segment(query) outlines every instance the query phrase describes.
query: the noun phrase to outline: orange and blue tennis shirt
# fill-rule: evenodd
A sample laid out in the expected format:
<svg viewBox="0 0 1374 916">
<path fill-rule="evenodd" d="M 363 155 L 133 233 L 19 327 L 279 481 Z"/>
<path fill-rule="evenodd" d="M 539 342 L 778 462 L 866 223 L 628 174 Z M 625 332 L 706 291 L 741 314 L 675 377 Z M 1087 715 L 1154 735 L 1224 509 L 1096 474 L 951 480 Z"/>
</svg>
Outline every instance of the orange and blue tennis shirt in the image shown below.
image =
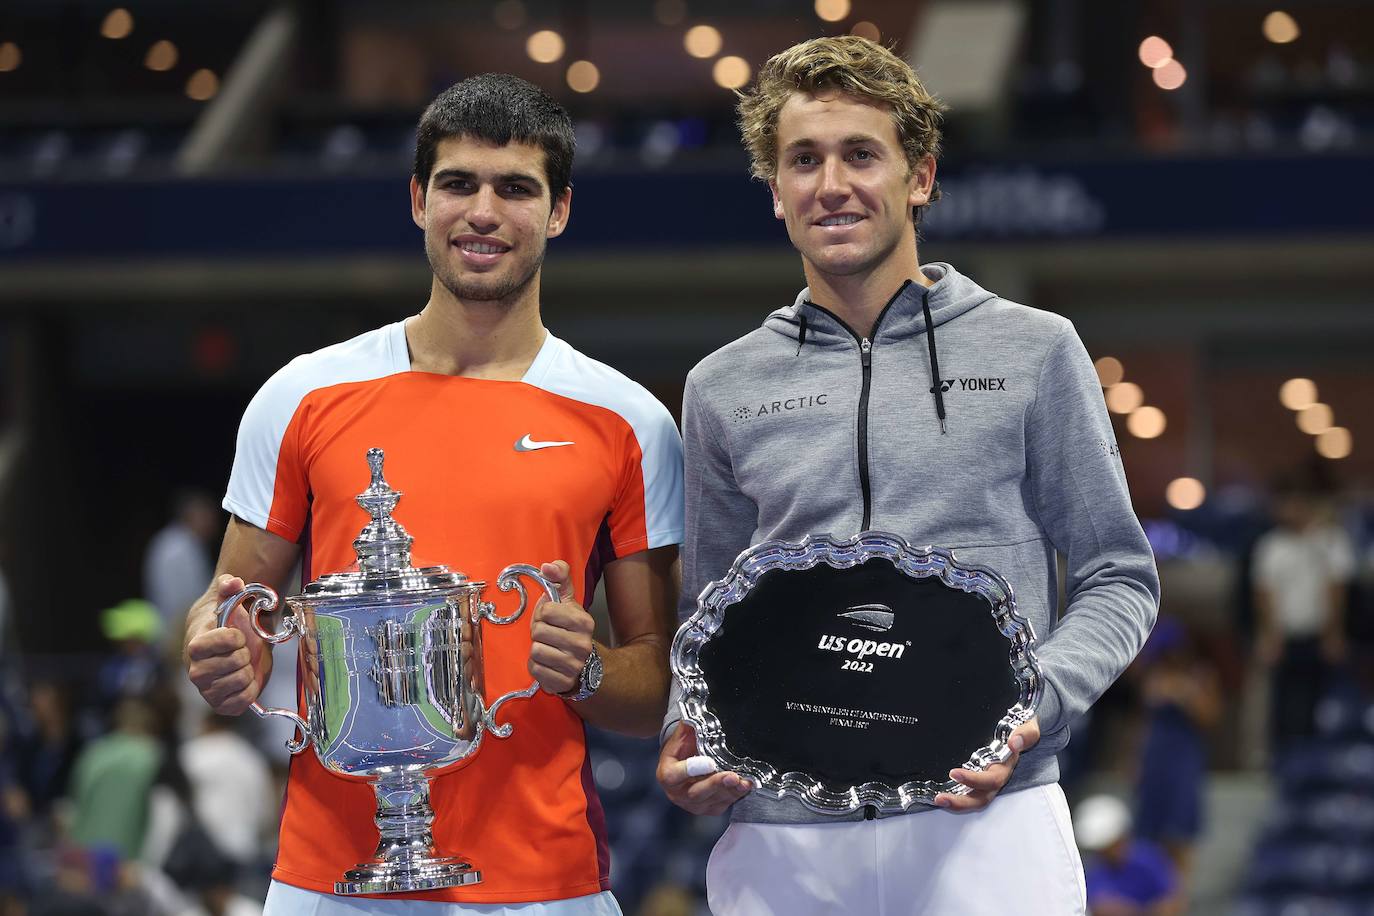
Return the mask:
<svg viewBox="0 0 1374 916">
<path fill-rule="evenodd" d="M 564 559 L 573 570 L 575 599 L 589 602 L 605 564 L 640 551 L 680 543 L 684 527 L 681 438 L 667 409 L 639 385 L 549 334 L 521 382 L 485 380 L 411 371 L 403 321 L 293 360 L 270 379 L 250 402 L 242 421 L 224 508 L 247 522 L 302 546 L 305 582 L 356 563 L 352 543 L 369 519 L 353 499 L 369 485 L 368 448 L 385 450 L 385 477 L 403 495 L 393 515 L 412 535 L 415 566 L 441 563 L 489 585 L 484 597 L 509 614 L 517 598 L 494 588 L 495 577 L 506 565 Z M 435 848 L 467 856 L 484 874 L 474 886 L 409 895 L 417 899 L 512 903 L 561 899 L 608 890 L 610 865 L 603 811 L 594 786 L 582 720 L 566 701 L 543 692 L 503 706 L 501 719 L 515 725 L 509 740 L 487 740 L 466 766 L 432 780 Z M 309 750 L 292 758 L 273 877 L 290 885 L 328 893 L 346 870 L 373 857 L 377 841 L 374 793 L 367 783 L 331 774 Z M 484 634 L 487 700 L 528 685 L 529 626 L 523 618 L 517 625 L 487 628 Z"/>
</svg>

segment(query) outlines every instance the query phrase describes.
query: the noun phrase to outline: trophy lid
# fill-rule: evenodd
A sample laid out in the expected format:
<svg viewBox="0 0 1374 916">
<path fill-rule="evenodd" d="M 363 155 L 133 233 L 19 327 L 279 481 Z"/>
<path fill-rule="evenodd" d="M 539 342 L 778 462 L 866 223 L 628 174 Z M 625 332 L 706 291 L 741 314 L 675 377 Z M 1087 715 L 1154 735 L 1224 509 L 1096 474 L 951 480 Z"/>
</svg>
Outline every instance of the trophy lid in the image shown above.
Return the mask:
<svg viewBox="0 0 1374 916">
<path fill-rule="evenodd" d="M 440 565 L 415 568 L 411 561 L 412 537 L 391 515 L 403 493 L 392 488 L 383 477 L 384 451 L 375 447 L 367 450 L 366 457 L 371 473 L 370 485 L 355 498 L 359 506 L 369 513 L 371 519 L 353 543 L 358 560 L 356 569 L 325 575 L 307 585 L 300 597 L 306 600 L 379 594 L 386 595 L 446 590 L 472 584 L 465 575 Z"/>
</svg>

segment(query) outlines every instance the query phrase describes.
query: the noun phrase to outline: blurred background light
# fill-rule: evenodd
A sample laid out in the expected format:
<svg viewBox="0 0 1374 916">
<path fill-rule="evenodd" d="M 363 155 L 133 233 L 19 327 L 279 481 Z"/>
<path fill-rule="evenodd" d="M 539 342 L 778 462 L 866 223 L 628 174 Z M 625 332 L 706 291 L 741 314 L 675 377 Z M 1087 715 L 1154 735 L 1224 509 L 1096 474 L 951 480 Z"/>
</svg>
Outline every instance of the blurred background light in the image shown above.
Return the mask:
<svg viewBox="0 0 1374 916">
<path fill-rule="evenodd" d="M 1129 414 L 1139 408 L 1144 402 L 1144 394 L 1139 385 L 1131 382 L 1122 382 L 1109 387 L 1105 394 L 1106 403 L 1109 410 L 1119 414 Z"/>
<path fill-rule="evenodd" d="M 626 771 L 624 765 L 617 759 L 613 757 L 608 757 L 596 763 L 593 770 L 593 777 L 598 788 L 602 791 L 613 792 L 621 788 L 626 780 Z"/>
<path fill-rule="evenodd" d="M 176 65 L 179 55 L 177 47 L 172 41 L 163 39 L 155 42 L 151 45 L 146 54 L 144 64 L 148 69 L 161 72 L 170 70 Z"/>
<path fill-rule="evenodd" d="M 837 22 L 843 20 L 849 15 L 851 7 L 850 0 L 815 0 L 814 8 L 817 16 L 826 22 Z"/>
<path fill-rule="evenodd" d="M 578 120 L 575 124 L 576 149 L 579 157 L 594 158 L 600 153 L 606 143 L 606 131 L 603 125 L 595 121 L 587 120 Z"/>
<path fill-rule="evenodd" d="M 1132 412 L 1127 419 L 1127 429 L 1133 435 L 1142 439 L 1152 439 L 1162 435 L 1166 428 L 1167 422 L 1166 416 L 1160 408 L 1152 406 L 1143 406 Z"/>
<path fill-rule="evenodd" d="M 551 63 L 557 61 L 563 56 L 565 49 L 565 43 L 563 38 L 558 32 L 551 30 L 539 30 L 530 35 L 526 43 L 526 50 L 529 57 L 538 63 Z"/>
<path fill-rule="evenodd" d="M 9 72 L 17 69 L 22 61 L 22 54 L 18 45 L 13 42 L 0 43 L 0 72 Z"/>
<path fill-rule="evenodd" d="M 659 120 L 654 123 L 645 134 L 640 149 L 640 158 L 647 166 L 655 168 L 662 167 L 674 158 L 681 146 L 681 136 L 677 125 L 671 121 Z"/>
<path fill-rule="evenodd" d="M 1279 391 L 1280 402 L 1288 409 L 1296 411 L 1301 410 L 1317 402 L 1318 393 L 1316 385 L 1311 379 L 1303 378 L 1293 378 L 1284 382 Z"/>
<path fill-rule="evenodd" d="M 1105 356 L 1096 360 L 1094 364 L 1102 388 L 1109 388 L 1123 381 L 1124 375 L 1124 367 L 1120 360 L 1111 356 Z"/>
<path fill-rule="evenodd" d="M 1297 412 L 1296 422 L 1300 430 L 1311 435 L 1316 435 L 1332 428 L 1334 417 L 1331 407 L 1323 403 L 1318 402 L 1310 405 Z"/>
<path fill-rule="evenodd" d="M 1278 44 L 1292 43 L 1302 34 L 1294 17 L 1285 11 L 1277 10 L 1269 13 L 1262 22 L 1262 32 L 1265 38 L 1271 42 Z"/>
<path fill-rule="evenodd" d="M 119 131 L 104 144 L 101 153 L 101 164 L 103 172 L 110 176 L 124 176 L 132 172 L 145 152 L 148 142 L 148 137 L 144 131 L 132 128 Z"/>
<path fill-rule="evenodd" d="M 1166 489 L 1166 500 L 1171 507 L 1183 511 L 1189 511 L 1197 508 L 1202 505 L 1206 498 L 1206 490 L 1201 481 L 1191 477 L 1181 477 L 1170 482 Z"/>
<path fill-rule="evenodd" d="M 35 142 L 31 155 L 31 166 L 34 176 L 47 177 L 56 172 L 71 154 L 73 145 L 70 135 L 62 131 L 55 130 L 47 132 Z"/>
<path fill-rule="evenodd" d="M 326 136 L 320 152 L 321 163 L 330 171 L 340 171 L 350 166 L 366 153 L 367 141 L 365 132 L 353 124 L 342 124 L 333 128 Z"/>
<path fill-rule="evenodd" d="M 1186 82 L 1187 76 L 1185 68 L 1176 59 L 1171 59 L 1164 62 L 1152 71 L 1152 78 L 1156 85 L 1162 89 L 1171 91 L 1179 88 Z"/>
<path fill-rule="evenodd" d="M 568 86 L 578 93 L 588 93 L 596 89 L 600 82 L 600 73 L 595 64 L 586 60 L 578 60 L 569 65 L 566 76 Z"/>
<path fill-rule="evenodd" d="M 1325 458 L 1334 459 L 1342 459 L 1348 457 L 1353 451 L 1353 439 L 1349 430 L 1343 427 L 1334 426 L 1316 435 L 1315 445 L 1317 452 Z"/>
<path fill-rule="evenodd" d="M 1173 51 L 1169 43 L 1159 36 L 1149 36 L 1142 41 L 1138 49 L 1138 56 L 1142 64 L 1152 69 L 1160 67 L 1173 58 Z"/>
<path fill-rule="evenodd" d="M 723 56 L 713 64 L 713 78 L 719 86 L 729 89 L 738 89 L 748 83 L 751 73 L 749 65 L 743 58 L 736 56 Z"/>
<path fill-rule="evenodd" d="M 134 25 L 132 14 L 125 8 L 115 8 L 108 13 L 102 22 L 100 32 L 103 37 L 116 40 L 125 38 L 132 33 Z"/>
<path fill-rule="evenodd" d="M 684 47 L 691 56 L 703 59 L 713 57 L 719 53 L 723 44 L 722 36 L 719 30 L 712 26 L 703 24 L 694 26 L 687 30 L 684 37 Z"/>
<path fill-rule="evenodd" d="M 877 42 L 881 41 L 881 32 L 879 28 L 875 23 L 866 20 L 862 20 L 855 23 L 850 30 L 850 34 Z"/>
<path fill-rule="evenodd" d="M 205 101 L 215 96 L 219 88 L 219 81 L 217 75 L 212 71 L 206 68 L 202 68 L 195 71 L 188 79 L 185 90 L 186 95 L 195 101 Z"/>
</svg>

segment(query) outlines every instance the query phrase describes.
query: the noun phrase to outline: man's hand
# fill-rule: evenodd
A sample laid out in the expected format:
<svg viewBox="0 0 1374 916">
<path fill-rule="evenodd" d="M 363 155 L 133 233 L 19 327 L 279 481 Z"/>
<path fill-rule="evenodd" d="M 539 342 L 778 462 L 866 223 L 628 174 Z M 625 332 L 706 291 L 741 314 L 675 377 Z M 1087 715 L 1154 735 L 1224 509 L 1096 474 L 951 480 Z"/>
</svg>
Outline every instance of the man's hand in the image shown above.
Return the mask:
<svg viewBox="0 0 1374 916">
<path fill-rule="evenodd" d="M 732 772 L 719 772 L 704 776 L 690 776 L 687 770 L 686 760 L 696 755 L 698 750 L 694 728 L 684 722 L 680 722 L 662 748 L 657 769 L 657 778 L 665 793 L 672 802 L 690 813 L 698 815 L 718 815 L 723 813 L 733 804 L 746 796 L 753 787 L 749 781 Z"/>
<path fill-rule="evenodd" d="M 262 670 L 264 653 L 271 657 L 268 645 L 254 633 L 246 611 L 241 603 L 229 618 L 229 626 L 218 627 L 217 605 L 244 589 L 243 579 L 223 573 L 217 577 L 189 613 L 186 644 L 183 657 L 191 680 L 214 711 L 222 715 L 239 715 L 256 699 L 263 685 L 258 673 Z"/>
<path fill-rule="evenodd" d="M 569 597 L 552 604 L 543 596 L 535 607 L 531 633 L 533 641 L 527 668 L 543 690 L 554 695 L 570 692 L 577 688 L 582 670 L 593 648 L 594 618 L 580 605 Z M 540 573 L 556 586 L 559 595 L 570 595 L 570 571 L 567 563 L 561 560 L 541 565 Z"/>
<path fill-rule="evenodd" d="M 1040 740 L 1040 730 L 1037 717 L 1033 717 L 1013 731 L 1008 742 L 1012 750 L 1011 756 L 1003 763 L 994 764 L 983 771 L 975 771 L 958 768 L 950 771 L 950 778 L 973 789 L 969 795 L 937 794 L 935 804 L 952 812 L 963 813 L 980 810 L 986 807 L 1008 782 L 1019 760 L 1020 753 L 1034 746 Z"/>
</svg>

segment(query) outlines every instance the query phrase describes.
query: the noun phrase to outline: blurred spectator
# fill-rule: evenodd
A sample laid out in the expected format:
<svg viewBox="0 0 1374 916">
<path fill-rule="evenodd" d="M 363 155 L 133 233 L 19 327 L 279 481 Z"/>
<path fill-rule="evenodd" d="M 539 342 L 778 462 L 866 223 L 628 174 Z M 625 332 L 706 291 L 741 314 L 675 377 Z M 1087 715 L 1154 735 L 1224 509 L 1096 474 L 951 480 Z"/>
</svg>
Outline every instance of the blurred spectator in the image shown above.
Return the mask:
<svg viewBox="0 0 1374 916">
<path fill-rule="evenodd" d="M 248 899 L 234 890 L 239 869 L 233 861 L 227 857 L 203 829 L 194 828 L 183 835 L 165 863 L 166 873 L 189 898 L 181 908 L 176 911 L 175 916 L 262 916 L 263 908 L 261 904 Z"/>
<path fill-rule="evenodd" d="M 157 646 L 161 624 L 156 610 L 151 603 L 138 599 L 130 599 L 101 612 L 102 633 L 115 645 L 115 652 L 101 666 L 97 679 L 96 702 L 101 711 L 112 709 L 122 698 L 147 696 L 158 680 L 162 665 Z"/>
<path fill-rule="evenodd" d="M 183 490 L 176 495 L 173 504 L 173 516 L 170 522 L 152 537 L 144 555 L 144 591 L 160 616 L 170 657 L 180 660 L 186 614 L 190 606 L 205 590 L 212 576 L 211 549 L 222 522 L 222 514 L 216 503 L 207 493 L 197 490 Z"/>
<path fill-rule="evenodd" d="M 1169 853 L 1185 887 L 1190 869 L 1192 849 L 1202 830 L 1203 796 L 1207 779 L 1206 732 L 1216 725 L 1221 713 L 1221 696 L 1215 671 L 1197 652 L 1189 632 L 1175 619 L 1160 617 L 1137 662 L 1143 672 L 1141 693 L 1147 714 L 1146 736 L 1138 773 L 1135 835 L 1163 846 Z"/>
<path fill-rule="evenodd" d="M 153 716 L 154 736 L 161 749 L 161 764 L 149 793 L 148 820 L 140 857 L 144 865 L 155 870 L 160 868 L 188 830 L 196 829 L 196 820 L 193 811 L 193 791 L 191 783 L 182 766 L 180 751 L 181 742 L 176 727 L 179 704 L 174 687 L 165 680 L 159 680 L 146 699 Z"/>
<path fill-rule="evenodd" d="M 142 849 L 148 818 L 150 792 L 162 762 L 162 749 L 154 736 L 155 725 L 150 707 L 140 699 L 126 696 L 115 708 L 114 731 L 93 741 L 83 749 L 75 764 L 70 792 L 73 808 L 70 835 L 75 842 L 89 848 L 113 848 L 125 860 L 137 859 Z"/>
<path fill-rule="evenodd" d="M 0 916 L 6 916 L 16 910 L 26 889 L 21 840 L 21 830 L 30 813 L 29 801 L 15 774 L 12 764 L 14 757 L 10 747 L 12 736 L 8 722 L 0 717 Z"/>
<path fill-rule="evenodd" d="M 274 832 L 280 799 L 269 767 L 260 750 L 231 728 L 233 720 L 213 714 L 206 709 L 202 734 L 182 744 L 180 751 L 181 766 L 190 782 L 193 813 L 219 851 L 240 866 L 256 864 L 260 859 L 268 837 Z"/>
<path fill-rule="evenodd" d="M 111 916 L 115 912 L 113 897 L 120 884 L 119 857 L 113 850 L 108 848 L 89 850 L 67 847 L 57 855 L 50 886 L 44 888 L 42 893 L 35 895 L 31 910 L 33 916 Z"/>
<path fill-rule="evenodd" d="M 144 555 L 143 574 L 145 593 L 157 611 L 162 624 L 162 651 L 168 669 L 175 673 L 174 682 L 180 708 L 175 730 L 184 741 L 193 738 L 199 733 L 205 703 L 183 672 L 181 658 L 184 639 L 186 614 L 192 603 L 203 594 L 213 574 L 211 554 L 223 523 L 223 514 L 209 493 L 196 489 L 182 489 L 172 499 L 172 519 L 151 538 Z"/>
<path fill-rule="evenodd" d="M 1080 847 L 1089 856 L 1085 864 L 1085 877 L 1089 912 L 1094 916 L 1172 916 L 1183 912 L 1183 898 L 1173 864 L 1163 850 L 1148 841 L 1134 838 L 1131 832 L 1131 816 L 1126 804 L 1113 796 L 1099 795 L 1086 798 L 1073 813 L 1074 831 Z"/>
<path fill-rule="evenodd" d="M 1355 569 L 1354 551 L 1344 532 L 1332 524 L 1316 491 L 1296 481 L 1285 481 L 1276 489 L 1276 527 L 1261 538 L 1256 547 L 1252 576 L 1258 620 L 1256 650 L 1259 663 L 1271 671 L 1271 743 L 1280 750 L 1294 739 L 1308 737 L 1315 733 L 1314 712 L 1321 697 L 1332 686 L 1332 673 L 1346 658 L 1345 615 L 1346 591 Z"/>
<path fill-rule="evenodd" d="M 70 847 L 58 851 L 51 880 L 33 895 L 29 916 L 178 916 L 185 909 L 185 898 L 165 876 L 142 868 L 136 863 L 121 860 L 117 851 L 111 847 L 82 848 Z"/>
<path fill-rule="evenodd" d="M 68 695 L 62 685 L 50 680 L 38 680 L 28 689 L 28 709 L 17 718 L 13 744 L 13 753 L 18 781 L 26 792 L 35 817 L 46 817 L 55 802 L 65 794 L 80 745 L 74 727 Z"/>
</svg>

